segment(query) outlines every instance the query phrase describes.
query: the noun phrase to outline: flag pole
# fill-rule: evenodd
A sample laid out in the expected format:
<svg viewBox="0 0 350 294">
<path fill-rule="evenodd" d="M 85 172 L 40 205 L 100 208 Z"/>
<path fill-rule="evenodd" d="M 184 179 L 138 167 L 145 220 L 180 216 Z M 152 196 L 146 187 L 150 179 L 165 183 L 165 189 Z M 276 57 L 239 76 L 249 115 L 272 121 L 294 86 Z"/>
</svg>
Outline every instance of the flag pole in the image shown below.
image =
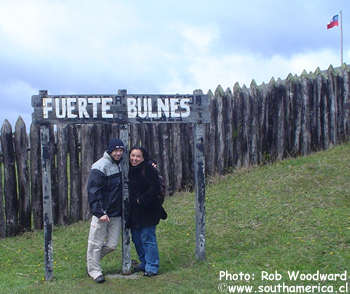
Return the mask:
<svg viewBox="0 0 350 294">
<path fill-rule="evenodd" d="M 340 39 L 341 45 L 340 43 L 341 58 L 341 62 L 340 66 L 344 65 L 343 64 L 343 33 L 342 18 L 342 10 L 340 10 Z"/>
</svg>

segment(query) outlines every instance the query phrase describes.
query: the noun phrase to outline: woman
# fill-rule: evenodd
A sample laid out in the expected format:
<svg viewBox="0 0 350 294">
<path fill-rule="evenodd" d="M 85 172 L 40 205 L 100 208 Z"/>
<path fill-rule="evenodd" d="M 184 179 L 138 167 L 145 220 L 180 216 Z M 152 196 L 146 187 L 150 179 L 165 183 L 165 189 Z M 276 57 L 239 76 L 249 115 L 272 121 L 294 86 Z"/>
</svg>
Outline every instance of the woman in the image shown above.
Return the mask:
<svg viewBox="0 0 350 294">
<path fill-rule="evenodd" d="M 162 207 L 158 196 L 160 192 L 160 183 L 158 175 L 158 171 L 154 168 L 149 160 L 148 155 L 145 149 L 141 147 L 134 147 L 130 150 L 129 157 L 130 162 L 129 171 L 129 198 L 130 204 L 129 225 L 131 229 L 132 238 L 140 261 L 140 263 L 135 269 L 135 271 L 144 271 L 144 276 L 151 277 L 158 274 L 159 264 L 159 256 L 156 235 L 156 226 L 159 222 L 160 218 L 166 218 L 165 210 Z"/>
</svg>

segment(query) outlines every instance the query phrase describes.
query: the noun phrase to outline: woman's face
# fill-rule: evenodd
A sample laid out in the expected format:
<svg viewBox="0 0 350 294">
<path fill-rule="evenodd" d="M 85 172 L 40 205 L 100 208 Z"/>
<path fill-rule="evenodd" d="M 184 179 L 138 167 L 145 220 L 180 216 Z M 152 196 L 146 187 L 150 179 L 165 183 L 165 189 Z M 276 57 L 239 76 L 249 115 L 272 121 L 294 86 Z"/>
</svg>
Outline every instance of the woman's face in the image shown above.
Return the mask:
<svg viewBox="0 0 350 294">
<path fill-rule="evenodd" d="M 142 154 L 141 150 L 137 149 L 133 149 L 130 154 L 130 162 L 131 166 L 136 166 L 143 162 L 144 160 L 143 154 Z"/>
</svg>

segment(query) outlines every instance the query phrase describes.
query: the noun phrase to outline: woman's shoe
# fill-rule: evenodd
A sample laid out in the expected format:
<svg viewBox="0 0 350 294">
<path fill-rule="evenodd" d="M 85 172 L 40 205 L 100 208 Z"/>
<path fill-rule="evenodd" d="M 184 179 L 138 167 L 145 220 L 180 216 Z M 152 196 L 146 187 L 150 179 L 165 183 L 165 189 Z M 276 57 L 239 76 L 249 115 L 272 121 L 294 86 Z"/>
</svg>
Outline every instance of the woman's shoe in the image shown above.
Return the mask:
<svg viewBox="0 0 350 294">
<path fill-rule="evenodd" d="M 146 277 L 150 277 L 158 275 L 158 273 L 149 272 L 145 272 L 144 275 Z"/>
</svg>

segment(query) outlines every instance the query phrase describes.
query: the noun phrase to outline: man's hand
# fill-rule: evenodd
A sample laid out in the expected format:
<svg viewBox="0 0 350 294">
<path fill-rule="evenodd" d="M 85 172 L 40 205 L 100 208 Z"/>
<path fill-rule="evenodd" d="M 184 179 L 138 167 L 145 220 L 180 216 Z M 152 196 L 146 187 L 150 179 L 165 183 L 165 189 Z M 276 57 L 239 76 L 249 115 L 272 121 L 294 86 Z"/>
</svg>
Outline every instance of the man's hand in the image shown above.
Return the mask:
<svg viewBox="0 0 350 294">
<path fill-rule="evenodd" d="M 103 222 L 110 222 L 110 220 L 108 216 L 109 215 L 104 215 L 100 217 L 99 220 Z"/>
</svg>

